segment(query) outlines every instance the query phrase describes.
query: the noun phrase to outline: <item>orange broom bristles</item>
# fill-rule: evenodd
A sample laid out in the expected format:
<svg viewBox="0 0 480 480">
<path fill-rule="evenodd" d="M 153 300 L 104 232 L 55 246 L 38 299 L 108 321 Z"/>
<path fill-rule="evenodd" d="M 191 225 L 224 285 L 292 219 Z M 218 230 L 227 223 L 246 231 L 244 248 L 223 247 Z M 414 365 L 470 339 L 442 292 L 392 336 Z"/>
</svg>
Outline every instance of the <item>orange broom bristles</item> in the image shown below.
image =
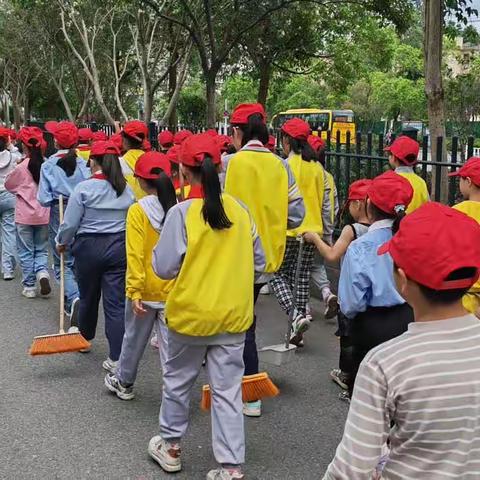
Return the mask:
<svg viewBox="0 0 480 480">
<path fill-rule="evenodd" d="M 50 335 L 39 336 L 35 337 L 28 353 L 33 356 L 38 355 L 46 355 L 79 351 L 90 347 L 90 343 L 78 332 L 73 333 L 62 333 Z"/>
<path fill-rule="evenodd" d="M 244 376 L 242 382 L 242 394 L 243 402 L 255 401 L 264 398 L 277 396 L 280 392 L 278 388 L 269 377 L 265 371 L 254 375 Z M 211 393 L 209 385 L 204 385 L 202 391 L 201 408 L 204 410 L 209 410 L 211 406 Z"/>
</svg>

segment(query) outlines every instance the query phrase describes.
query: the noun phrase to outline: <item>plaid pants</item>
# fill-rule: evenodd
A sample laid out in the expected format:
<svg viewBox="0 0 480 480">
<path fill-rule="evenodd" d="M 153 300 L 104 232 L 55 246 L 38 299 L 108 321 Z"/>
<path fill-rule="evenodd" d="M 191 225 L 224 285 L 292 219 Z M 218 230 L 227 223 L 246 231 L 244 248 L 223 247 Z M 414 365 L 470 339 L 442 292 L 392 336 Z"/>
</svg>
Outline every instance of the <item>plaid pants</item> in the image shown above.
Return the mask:
<svg viewBox="0 0 480 480">
<path fill-rule="evenodd" d="M 314 258 L 315 248 L 314 244 L 304 243 L 299 275 L 299 281 L 297 291 L 296 299 L 293 298 L 293 293 L 297 261 L 300 244 L 295 238 L 287 237 L 286 249 L 282 265 L 270 283 L 270 285 L 282 309 L 289 315 L 293 307 L 296 308 L 296 312 L 305 315 L 307 305 L 310 295 L 310 278 Z"/>
</svg>

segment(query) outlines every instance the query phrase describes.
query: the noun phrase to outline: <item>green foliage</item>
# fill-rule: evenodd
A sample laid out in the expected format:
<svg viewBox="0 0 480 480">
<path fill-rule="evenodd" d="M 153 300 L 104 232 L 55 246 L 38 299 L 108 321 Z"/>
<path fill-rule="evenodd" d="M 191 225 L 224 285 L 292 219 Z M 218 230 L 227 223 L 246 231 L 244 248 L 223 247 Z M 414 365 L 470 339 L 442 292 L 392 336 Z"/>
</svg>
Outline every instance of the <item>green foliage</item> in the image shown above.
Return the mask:
<svg viewBox="0 0 480 480">
<path fill-rule="evenodd" d="M 219 108 L 222 109 L 226 99 L 230 109 L 236 105 L 242 103 L 256 102 L 257 88 L 257 83 L 250 76 L 242 75 L 236 75 L 227 79 L 224 83 Z"/>
<path fill-rule="evenodd" d="M 205 117 L 207 105 L 203 91 L 203 87 L 198 81 L 193 84 L 185 87 L 181 93 L 178 105 L 178 111 L 180 123 L 190 126 L 203 126 Z"/>
</svg>

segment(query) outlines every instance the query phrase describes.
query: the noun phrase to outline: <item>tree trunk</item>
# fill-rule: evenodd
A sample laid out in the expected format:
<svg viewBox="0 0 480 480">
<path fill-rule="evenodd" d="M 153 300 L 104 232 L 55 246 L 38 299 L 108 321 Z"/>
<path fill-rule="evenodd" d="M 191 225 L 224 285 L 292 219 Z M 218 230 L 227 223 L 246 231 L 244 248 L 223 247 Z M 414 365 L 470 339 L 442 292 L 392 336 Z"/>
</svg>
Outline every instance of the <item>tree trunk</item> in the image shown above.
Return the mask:
<svg viewBox="0 0 480 480">
<path fill-rule="evenodd" d="M 150 85 L 148 85 L 148 82 L 145 82 L 144 87 L 144 119 L 143 117 L 144 122 L 148 125 L 150 122 L 152 117 L 153 101 L 153 95 L 154 97 L 153 91 Z"/>
<path fill-rule="evenodd" d="M 267 59 L 260 62 L 259 68 L 260 80 L 257 97 L 257 102 L 261 104 L 266 107 L 267 98 L 268 98 L 269 85 L 271 77 L 271 66 Z"/>
<path fill-rule="evenodd" d="M 444 93 L 441 68 L 442 64 L 443 32 L 443 20 L 444 16 L 443 3 L 438 0 L 424 0 L 424 42 L 425 76 L 425 91 L 427 99 L 432 161 L 440 160 L 445 162 L 447 158 L 446 151 L 444 100 Z M 448 172 L 446 168 L 434 168 L 432 174 L 432 192 L 434 198 L 446 203 L 448 199 Z M 438 137 L 443 137 L 443 147 L 441 152 L 437 152 L 437 141 Z M 440 192 L 435 191 L 436 179 L 439 174 L 441 175 L 441 185 Z"/>
<path fill-rule="evenodd" d="M 15 98 L 12 98 L 13 110 L 14 123 L 15 129 L 18 131 L 20 129 L 21 123 L 21 114 L 19 105 Z"/>
<path fill-rule="evenodd" d="M 24 124 L 26 125 L 30 119 L 31 114 L 30 107 L 30 103 L 28 95 L 28 93 L 25 93 L 24 100 L 23 111 L 24 109 Z"/>
<path fill-rule="evenodd" d="M 7 127 L 10 127 L 10 103 L 7 95 L 3 95 L 3 100 L 4 118 L 4 122 Z"/>
<path fill-rule="evenodd" d="M 206 97 L 207 101 L 206 124 L 207 122 L 206 128 L 215 128 L 216 116 L 216 76 L 217 72 L 210 70 L 205 76 Z"/>
<path fill-rule="evenodd" d="M 56 88 L 63 105 L 68 119 L 72 122 L 76 121 L 75 120 L 73 115 L 68 101 L 66 97 L 63 89 L 60 83 L 52 76 L 52 80 Z"/>
<path fill-rule="evenodd" d="M 173 63 L 170 67 L 168 77 L 168 90 L 169 98 L 172 99 L 177 89 L 177 67 L 176 58 L 172 59 Z M 178 118 L 176 106 L 176 101 L 167 111 L 164 117 L 165 123 L 167 123 L 170 130 L 175 132 L 178 124 Z"/>
</svg>

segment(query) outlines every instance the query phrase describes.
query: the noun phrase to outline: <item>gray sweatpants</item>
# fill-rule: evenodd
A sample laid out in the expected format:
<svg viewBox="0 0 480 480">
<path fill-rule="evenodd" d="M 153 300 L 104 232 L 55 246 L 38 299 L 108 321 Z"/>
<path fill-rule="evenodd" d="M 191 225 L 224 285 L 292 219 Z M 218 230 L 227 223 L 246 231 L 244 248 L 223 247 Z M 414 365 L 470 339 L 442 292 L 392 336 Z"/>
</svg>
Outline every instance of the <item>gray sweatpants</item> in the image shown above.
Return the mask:
<svg viewBox="0 0 480 480">
<path fill-rule="evenodd" d="M 133 384 L 136 378 L 139 364 L 150 338 L 153 329 L 157 334 L 162 371 L 165 362 L 166 340 L 166 334 L 167 328 L 163 322 L 163 309 L 156 309 L 143 305 L 147 311 L 144 315 L 138 316 L 133 312 L 131 300 L 127 299 L 125 309 L 125 331 L 123 339 L 121 352 L 117 369 L 117 377 L 122 384 Z"/>
<path fill-rule="evenodd" d="M 180 441 L 185 434 L 188 426 L 190 401 L 193 387 L 202 367 L 202 362 L 206 357 L 206 367 L 212 394 L 211 420 L 212 424 L 212 445 L 215 458 L 219 464 L 241 465 L 245 460 L 245 440 L 242 396 L 241 385 L 244 369 L 243 356 L 244 342 L 225 345 L 203 345 L 182 343 L 168 331 L 167 354 L 163 379 L 163 392 L 160 413 L 160 436 L 167 441 Z"/>
<path fill-rule="evenodd" d="M 328 279 L 325 264 L 324 258 L 316 250 L 313 265 L 311 271 L 311 280 L 314 286 L 323 294 L 322 289 L 326 288 L 330 289 L 331 287 L 330 281 Z"/>
</svg>

